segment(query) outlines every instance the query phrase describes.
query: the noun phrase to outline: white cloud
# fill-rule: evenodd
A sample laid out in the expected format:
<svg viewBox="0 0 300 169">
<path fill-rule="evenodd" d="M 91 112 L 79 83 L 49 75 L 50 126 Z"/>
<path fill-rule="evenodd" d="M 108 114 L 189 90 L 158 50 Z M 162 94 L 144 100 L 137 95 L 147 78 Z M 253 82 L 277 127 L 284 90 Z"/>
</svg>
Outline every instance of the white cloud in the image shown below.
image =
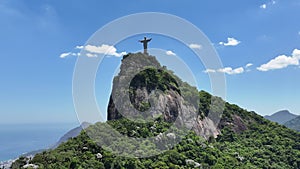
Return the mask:
<svg viewBox="0 0 300 169">
<path fill-rule="evenodd" d="M 170 56 L 176 56 L 176 54 L 174 52 L 170 51 L 166 51 L 166 54 Z"/>
<path fill-rule="evenodd" d="M 72 53 L 72 56 L 80 56 L 80 53 Z"/>
<path fill-rule="evenodd" d="M 271 2 L 272 5 L 276 4 L 276 2 L 277 1 L 273 0 Z"/>
<path fill-rule="evenodd" d="M 254 65 L 252 63 L 248 63 L 248 65 L 247 63 L 245 67 L 248 68 Z"/>
<path fill-rule="evenodd" d="M 95 54 L 87 53 L 86 56 L 91 58 L 92 57 L 97 57 L 99 55 Z"/>
<path fill-rule="evenodd" d="M 244 68 L 242 67 L 238 68 L 237 68 L 232 71 L 232 74 L 240 74 L 244 72 Z"/>
<path fill-rule="evenodd" d="M 75 49 L 83 49 L 85 47 L 83 46 L 76 46 Z"/>
<path fill-rule="evenodd" d="M 207 69 L 203 72 L 208 73 L 215 73 L 217 71 L 213 69 Z"/>
<path fill-rule="evenodd" d="M 79 56 L 80 54 L 81 53 L 76 53 L 69 52 L 65 53 L 62 53 L 60 56 L 60 58 L 65 58 L 69 56 Z"/>
<path fill-rule="evenodd" d="M 265 9 L 269 7 L 268 6 L 274 5 L 278 2 L 274 1 L 276 0 L 272 0 L 267 3 L 265 3 L 261 5 L 260 6 L 261 9 Z"/>
<path fill-rule="evenodd" d="M 60 56 L 60 58 L 65 58 L 71 54 L 71 52 L 66 52 L 68 53 L 62 53 Z"/>
<path fill-rule="evenodd" d="M 225 73 L 231 75 L 236 74 L 240 74 L 245 72 L 243 71 L 245 71 L 243 67 L 236 68 L 234 69 L 230 67 L 226 67 L 224 68 L 215 70 L 213 69 L 207 69 L 203 72 L 208 73 Z"/>
<path fill-rule="evenodd" d="M 293 50 L 292 56 L 298 59 L 299 61 L 300 59 L 300 50 L 298 49 L 294 49 L 294 52 Z"/>
<path fill-rule="evenodd" d="M 291 65 L 294 65 L 299 66 L 300 54 L 300 50 L 296 49 L 294 49 L 291 56 L 282 55 L 278 56 L 271 60 L 267 63 L 262 65 L 259 67 L 257 67 L 257 70 L 262 71 L 267 71 L 276 69 L 280 69 L 285 68 Z"/>
<path fill-rule="evenodd" d="M 229 46 L 236 46 L 241 43 L 241 42 L 234 38 L 227 38 L 227 42 L 219 42 L 220 45 Z"/>
<path fill-rule="evenodd" d="M 86 45 L 88 46 L 76 46 L 75 49 L 78 50 L 85 50 L 86 52 L 85 56 L 86 55 L 88 57 L 96 57 L 100 54 L 105 54 L 109 56 L 113 56 L 120 57 L 127 54 L 126 52 L 122 52 L 118 53 L 116 48 L 113 46 L 108 45 L 104 44 L 100 46 Z M 69 56 L 80 56 L 80 53 L 68 52 L 64 53 L 63 52 L 60 56 L 60 58 L 65 58 Z"/>
<path fill-rule="evenodd" d="M 274 69 L 281 69 L 286 67 L 290 65 L 298 65 L 299 63 L 300 62 L 296 59 L 288 56 L 282 55 L 281 55 L 277 57 L 268 62 L 269 63 L 264 64 L 257 68 L 258 70 L 262 71 L 266 71 Z"/>
<path fill-rule="evenodd" d="M 240 74 L 244 72 L 244 68 L 242 67 L 238 67 L 240 68 L 233 69 L 230 67 L 226 67 L 222 69 L 217 70 L 219 71 L 217 72 L 226 73 L 230 75 L 235 74 Z"/>
<path fill-rule="evenodd" d="M 202 45 L 198 44 L 195 44 L 193 43 L 188 46 L 192 49 L 202 49 Z"/>
<path fill-rule="evenodd" d="M 227 67 L 219 69 L 207 69 L 203 72 L 208 73 L 225 73 L 231 75 L 236 74 L 240 74 L 245 72 L 245 67 L 246 69 L 246 71 L 249 72 L 250 70 L 246 68 L 252 67 L 250 66 L 254 66 L 253 65 L 252 63 L 249 63 L 247 64 L 243 67 L 239 67 L 234 69 L 231 67 Z M 300 53 L 299 51 L 299 55 L 300 57 Z"/>
<path fill-rule="evenodd" d="M 261 9 L 266 9 L 267 8 L 267 4 L 263 4 L 261 5 L 260 6 Z"/>
<path fill-rule="evenodd" d="M 113 56 L 120 57 L 127 54 L 128 53 L 124 52 L 118 53 L 116 48 L 113 46 L 108 45 L 104 44 L 100 45 L 102 46 L 98 46 L 88 45 L 83 48 L 88 52 L 95 54 L 103 54 Z"/>
</svg>

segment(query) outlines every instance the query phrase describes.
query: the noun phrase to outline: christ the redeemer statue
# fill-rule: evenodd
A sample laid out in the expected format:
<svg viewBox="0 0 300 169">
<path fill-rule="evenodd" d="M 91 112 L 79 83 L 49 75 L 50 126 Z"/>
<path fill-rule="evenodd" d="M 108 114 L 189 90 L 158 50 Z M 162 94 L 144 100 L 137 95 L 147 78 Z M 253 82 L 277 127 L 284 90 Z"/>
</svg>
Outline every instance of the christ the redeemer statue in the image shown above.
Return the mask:
<svg viewBox="0 0 300 169">
<path fill-rule="evenodd" d="M 144 54 L 148 54 L 147 50 L 148 46 L 148 44 L 152 39 L 153 38 L 148 39 L 145 37 L 144 36 L 144 40 L 140 40 L 139 42 L 143 43 L 144 50 Z"/>
</svg>

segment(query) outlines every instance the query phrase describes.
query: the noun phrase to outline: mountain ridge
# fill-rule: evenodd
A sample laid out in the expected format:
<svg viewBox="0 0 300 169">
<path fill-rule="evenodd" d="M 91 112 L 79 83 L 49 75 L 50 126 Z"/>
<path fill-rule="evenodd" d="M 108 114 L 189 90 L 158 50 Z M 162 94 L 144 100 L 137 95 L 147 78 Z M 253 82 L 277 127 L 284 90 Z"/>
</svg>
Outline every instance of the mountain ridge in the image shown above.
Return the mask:
<svg viewBox="0 0 300 169">
<path fill-rule="evenodd" d="M 36 155 L 34 154 L 40 153 L 49 149 L 54 149 L 56 148 L 61 144 L 65 142 L 69 139 L 77 136 L 81 133 L 81 131 L 85 129 L 91 125 L 91 123 L 86 122 L 82 122 L 79 126 L 72 129 L 68 131 L 62 136 L 60 137 L 56 143 L 48 148 L 45 149 L 35 150 L 28 153 L 23 154 L 22 156 L 26 157 L 30 157 Z"/>
<path fill-rule="evenodd" d="M 81 133 L 81 131 L 85 129 L 91 125 L 92 124 L 87 122 L 83 122 L 80 124 L 81 125 L 70 130 L 61 137 L 60 138 L 55 145 L 51 147 L 51 149 L 56 148 L 61 144 L 65 142 L 69 139 L 77 136 Z"/>
<path fill-rule="evenodd" d="M 287 110 L 283 110 L 279 111 L 271 115 L 268 115 L 264 116 L 265 118 L 274 122 L 276 122 L 280 124 L 283 124 L 297 117 L 299 115 L 296 115 L 292 113 L 291 113 Z"/>
<path fill-rule="evenodd" d="M 297 131 L 300 132 L 300 116 L 297 117 L 291 120 L 284 123 L 285 126 L 289 128 Z"/>
</svg>

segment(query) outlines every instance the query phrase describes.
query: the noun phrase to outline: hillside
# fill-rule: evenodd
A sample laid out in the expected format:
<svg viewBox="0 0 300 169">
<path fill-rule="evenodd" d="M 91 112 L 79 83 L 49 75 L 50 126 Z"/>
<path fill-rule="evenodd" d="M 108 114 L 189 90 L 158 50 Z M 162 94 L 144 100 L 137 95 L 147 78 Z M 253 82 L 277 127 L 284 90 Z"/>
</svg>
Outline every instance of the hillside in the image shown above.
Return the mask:
<svg viewBox="0 0 300 169">
<path fill-rule="evenodd" d="M 300 134 L 280 125 L 266 120 L 253 112 L 248 112 L 234 105 L 227 103 L 224 115 L 223 122 L 228 124 L 221 129 L 222 134 L 215 139 L 206 140 L 196 135 L 195 132 L 191 132 L 177 145 L 172 149 L 160 155 L 148 158 L 123 158 L 114 155 L 110 152 L 101 148 L 83 132 L 78 137 L 71 139 L 54 150 L 49 151 L 36 155 L 30 163 L 36 164 L 43 168 L 81 168 L 154 168 L 188 168 L 198 164 L 204 167 L 223 168 L 300 168 Z M 125 119 L 121 119 L 113 121 L 106 122 L 126 135 L 131 136 L 133 132 L 132 127 L 139 128 L 135 129 L 136 137 L 141 137 L 155 135 L 161 131 L 168 127 L 168 123 L 160 122 L 157 126 L 160 131 L 151 132 L 149 129 L 152 124 L 144 125 L 137 125 Z M 234 132 L 235 125 L 231 125 L 236 116 L 242 116 L 242 121 L 247 124 L 247 128 L 244 132 L 238 133 Z M 98 123 L 88 128 L 88 130 L 94 131 L 102 127 L 103 123 Z M 98 159 L 97 156 L 98 152 L 103 156 Z M 195 163 L 193 164 L 189 163 L 192 159 Z M 209 94 L 201 91 L 200 94 Z M 124 143 L 125 146 L 131 146 L 127 143 Z"/>
<path fill-rule="evenodd" d="M 182 81 L 165 67 L 161 67 L 154 57 L 139 53 L 123 56 L 120 74 L 114 78 L 113 89 L 108 108 L 108 121 L 104 123 L 98 123 L 90 126 L 77 137 L 71 139 L 60 145 L 55 149 L 38 154 L 31 160 L 22 158 L 13 163 L 13 168 L 19 168 L 26 164 L 27 160 L 32 164 L 39 166 L 39 168 L 59 169 L 68 168 L 74 169 L 85 168 L 148 168 L 214 168 L 219 169 L 226 168 L 280 168 L 284 169 L 295 168 L 300 168 L 300 133 L 294 131 L 264 118 L 254 112 L 250 112 L 235 105 L 229 103 L 204 91 L 197 91 L 192 87 Z M 131 111 L 129 105 L 118 107 L 114 104 L 120 102 L 126 97 L 121 93 L 127 89 L 129 93 L 129 99 L 136 111 Z M 112 128 L 128 137 L 124 138 L 116 137 L 108 128 Z M 129 89 L 119 85 L 124 84 L 131 74 L 135 76 L 129 84 Z M 217 118 L 224 104 L 224 108 L 220 123 L 216 126 Z M 144 65 L 150 66 L 136 74 L 130 72 L 138 69 Z M 139 156 L 146 156 L 150 154 L 159 154 L 143 158 L 132 158 Z M 125 157 L 116 155 L 120 149 Z M 137 138 L 139 144 L 131 140 L 129 138 Z M 143 139 L 154 137 L 153 142 Z M 126 58 L 134 59 L 126 63 Z M 196 113 L 196 118 L 192 117 L 192 113 Z M 161 91 L 152 95 L 155 90 Z M 165 134 L 168 129 L 172 133 Z M 185 127 L 179 128 L 186 122 Z M 161 154 L 160 151 L 169 149 Z M 132 120 L 125 117 L 136 118 Z M 114 97 L 114 92 L 119 97 Z M 210 116 L 211 112 L 215 116 Z M 137 151 L 129 151 L 132 149 Z"/>
<path fill-rule="evenodd" d="M 280 124 L 283 124 L 297 117 L 297 115 L 291 113 L 287 110 L 283 110 L 278 112 L 277 112 L 269 116 L 267 116 L 269 115 L 265 116 L 265 118 L 274 122 L 276 122 Z"/>
<path fill-rule="evenodd" d="M 297 131 L 300 132 L 300 116 L 297 117 L 283 124 L 285 125 L 285 126 L 289 128 Z"/>
<path fill-rule="evenodd" d="M 79 126 L 77 127 L 72 129 L 62 136 L 56 144 L 52 147 L 50 148 L 55 148 L 64 142 L 66 142 L 68 139 L 78 136 L 82 130 L 87 128 L 87 127 L 91 125 L 90 123 L 84 122 Z"/>
</svg>

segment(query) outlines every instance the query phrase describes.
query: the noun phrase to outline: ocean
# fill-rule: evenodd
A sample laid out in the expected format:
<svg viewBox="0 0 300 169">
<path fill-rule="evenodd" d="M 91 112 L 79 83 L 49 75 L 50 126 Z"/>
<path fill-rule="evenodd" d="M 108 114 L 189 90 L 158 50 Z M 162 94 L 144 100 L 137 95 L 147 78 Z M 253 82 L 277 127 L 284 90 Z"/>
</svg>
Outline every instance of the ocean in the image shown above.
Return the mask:
<svg viewBox="0 0 300 169">
<path fill-rule="evenodd" d="M 76 123 L 69 123 L 67 124 L 13 124 L 15 125 L 9 124 L 0 124 L 0 161 L 5 161 L 16 158 L 25 153 L 37 150 L 44 149 L 48 148 L 55 144 L 59 139 L 61 137 L 67 132 L 72 129 L 80 125 Z"/>
</svg>

